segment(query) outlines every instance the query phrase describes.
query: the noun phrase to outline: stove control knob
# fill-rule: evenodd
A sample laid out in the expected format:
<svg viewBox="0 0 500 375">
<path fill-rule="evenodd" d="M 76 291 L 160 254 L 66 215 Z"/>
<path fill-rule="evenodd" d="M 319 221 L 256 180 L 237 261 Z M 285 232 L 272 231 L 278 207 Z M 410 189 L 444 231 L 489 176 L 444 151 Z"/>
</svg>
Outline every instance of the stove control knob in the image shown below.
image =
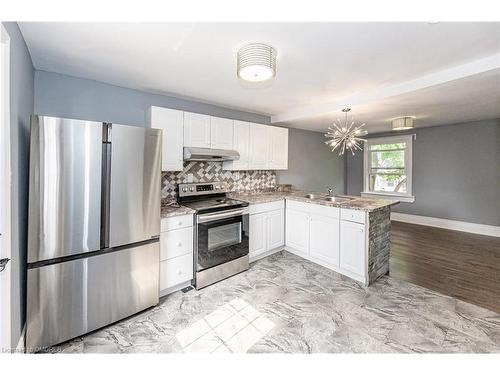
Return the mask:
<svg viewBox="0 0 500 375">
<path fill-rule="evenodd" d="M 215 188 L 217 190 L 219 190 L 220 186 L 218 185 L 216 185 Z"/>
<path fill-rule="evenodd" d="M 189 190 L 190 192 L 194 192 L 195 188 L 194 190 L 194 187 L 190 187 Z"/>
<path fill-rule="evenodd" d="M 188 188 L 187 190 L 187 187 L 183 187 L 182 190 L 183 192 L 187 192 Z"/>
</svg>

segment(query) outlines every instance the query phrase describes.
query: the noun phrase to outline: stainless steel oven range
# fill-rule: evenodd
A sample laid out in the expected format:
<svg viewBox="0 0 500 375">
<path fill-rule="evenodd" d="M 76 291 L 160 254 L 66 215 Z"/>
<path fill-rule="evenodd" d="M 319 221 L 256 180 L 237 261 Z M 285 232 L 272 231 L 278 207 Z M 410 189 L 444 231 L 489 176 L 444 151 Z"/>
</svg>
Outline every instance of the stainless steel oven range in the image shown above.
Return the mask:
<svg viewBox="0 0 500 375">
<path fill-rule="evenodd" d="M 195 210 L 194 260 L 195 288 L 199 289 L 246 270 L 249 268 L 249 214 L 248 203 L 233 199 L 227 198 L 227 184 L 221 182 L 178 184 L 178 202 Z"/>
</svg>

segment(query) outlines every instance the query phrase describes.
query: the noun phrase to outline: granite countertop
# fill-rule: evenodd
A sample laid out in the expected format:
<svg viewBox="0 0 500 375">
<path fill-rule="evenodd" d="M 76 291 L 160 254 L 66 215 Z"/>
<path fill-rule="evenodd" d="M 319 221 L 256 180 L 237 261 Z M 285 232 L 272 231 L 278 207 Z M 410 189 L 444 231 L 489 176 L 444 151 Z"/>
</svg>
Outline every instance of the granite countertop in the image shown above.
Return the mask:
<svg viewBox="0 0 500 375">
<path fill-rule="evenodd" d="M 385 207 L 397 204 L 399 201 L 384 199 L 378 199 L 366 198 L 359 196 L 350 196 L 342 195 L 338 197 L 348 197 L 353 199 L 349 201 L 340 203 L 326 201 L 321 199 L 313 199 L 307 198 L 303 195 L 312 194 L 319 196 L 326 197 L 326 193 L 322 193 L 298 190 L 294 190 L 289 192 L 265 192 L 239 193 L 233 192 L 228 194 L 230 198 L 239 200 L 253 204 L 267 203 L 284 199 L 327 206 L 351 209 L 372 212 Z M 173 206 L 163 203 L 161 209 L 161 219 L 166 218 L 190 214 L 194 214 L 196 211 L 183 205 Z"/>
<path fill-rule="evenodd" d="M 253 204 L 272 202 L 284 199 L 327 206 L 359 210 L 370 212 L 399 203 L 397 200 L 379 199 L 366 198 L 359 196 L 352 196 L 342 195 L 338 197 L 348 197 L 353 199 L 346 202 L 339 203 L 326 201 L 321 199 L 315 199 L 307 198 L 303 195 L 310 194 L 326 197 L 327 193 L 322 193 L 306 191 L 294 190 L 290 192 L 274 192 L 252 193 L 230 193 L 230 198 L 238 199 Z"/>
<path fill-rule="evenodd" d="M 191 214 L 195 213 L 195 210 L 181 205 L 176 206 L 162 205 L 161 210 L 161 217 L 162 219 L 172 217 L 184 215 Z"/>
<path fill-rule="evenodd" d="M 235 193 L 233 192 L 228 194 L 230 198 L 231 198 L 247 202 L 250 204 L 256 204 L 265 203 L 282 200 L 290 193 L 282 192 L 270 192 L 240 193 Z"/>
</svg>

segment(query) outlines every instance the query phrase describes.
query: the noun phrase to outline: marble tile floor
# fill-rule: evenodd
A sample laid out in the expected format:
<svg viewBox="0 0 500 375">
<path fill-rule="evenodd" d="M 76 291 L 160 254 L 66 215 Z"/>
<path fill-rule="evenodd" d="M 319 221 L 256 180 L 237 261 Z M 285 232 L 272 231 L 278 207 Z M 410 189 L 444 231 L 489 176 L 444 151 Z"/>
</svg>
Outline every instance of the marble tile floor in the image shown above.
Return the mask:
<svg viewBox="0 0 500 375">
<path fill-rule="evenodd" d="M 253 263 L 248 271 L 198 291 L 177 292 L 162 299 L 157 306 L 113 325 L 47 350 L 53 353 L 317 353 L 468 353 L 500 352 L 500 314 L 476 306 L 391 277 L 385 276 L 370 287 L 365 287 L 357 282 L 287 252 L 282 251 Z"/>
</svg>

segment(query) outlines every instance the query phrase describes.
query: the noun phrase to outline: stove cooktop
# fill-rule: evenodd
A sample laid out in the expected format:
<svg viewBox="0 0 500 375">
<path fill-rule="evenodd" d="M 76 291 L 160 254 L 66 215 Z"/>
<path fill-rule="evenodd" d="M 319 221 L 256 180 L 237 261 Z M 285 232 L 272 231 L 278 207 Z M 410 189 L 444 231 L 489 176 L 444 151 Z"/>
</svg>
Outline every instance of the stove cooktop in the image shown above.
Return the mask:
<svg viewBox="0 0 500 375">
<path fill-rule="evenodd" d="M 249 206 L 247 202 L 245 202 L 228 198 L 221 198 L 209 199 L 198 200 L 186 202 L 182 202 L 182 205 L 186 206 L 195 210 L 198 212 L 200 211 L 226 209 Z"/>
</svg>

